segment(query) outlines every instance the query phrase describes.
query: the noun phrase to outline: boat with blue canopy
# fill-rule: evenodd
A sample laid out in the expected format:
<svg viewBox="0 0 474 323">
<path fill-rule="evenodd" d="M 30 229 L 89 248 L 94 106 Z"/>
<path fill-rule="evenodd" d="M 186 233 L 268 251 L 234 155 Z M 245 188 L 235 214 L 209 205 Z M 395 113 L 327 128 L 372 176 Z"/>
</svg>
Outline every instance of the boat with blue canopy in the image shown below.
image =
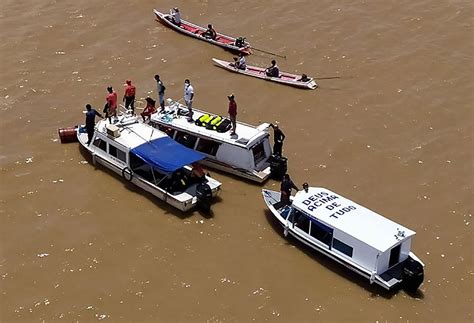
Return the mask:
<svg viewBox="0 0 474 323">
<path fill-rule="evenodd" d="M 138 121 L 136 117 L 128 115 L 123 115 L 114 120 L 111 124 L 107 119 L 101 120 L 96 124 L 94 133 L 91 143 L 87 145 L 88 136 L 81 126 L 77 132 L 77 137 L 82 146 L 90 153 L 94 164 L 98 163 L 120 175 L 126 180 L 134 184 L 176 208 L 182 211 L 187 211 L 197 206 L 207 210 L 220 189 L 221 183 L 205 174 L 197 174 L 193 168 L 198 168 L 197 163 L 205 158 L 205 156 L 178 143 L 161 131 Z"/>
</svg>

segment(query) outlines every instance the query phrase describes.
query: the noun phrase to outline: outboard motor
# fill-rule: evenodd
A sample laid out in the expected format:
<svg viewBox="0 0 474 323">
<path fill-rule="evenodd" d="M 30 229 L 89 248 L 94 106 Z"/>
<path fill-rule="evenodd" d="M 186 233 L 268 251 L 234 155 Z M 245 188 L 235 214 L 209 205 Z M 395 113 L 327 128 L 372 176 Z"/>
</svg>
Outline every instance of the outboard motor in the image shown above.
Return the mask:
<svg viewBox="0 0 474 323">
<path fill-rule="evenodd" d="M 205 211 L 209 211 L 210 209 L 212 197 L 212 191 L 209 185 L 205 183 L 201 183 L 197 185 L 196 190 L 197 203 L 198 207 Z"/>
<path fill-rule="evenodd" d="M 402 274 L 402 279 L 405 289 L 409 291 L 416 291 L 423 281 L 424 277 L 424 269 L 422 264 L 413 258 L 409 257 L 405 262 Z"/>
<path fill-rule="evenodd" d="M 282 179 L 284 174 L 286 174 L 287 170 L 287 158 L 282 156 L 274 155 L 272 155 L 269 160 L 270 164 L 270 171 L 273 178 L 277 180 L 281 180 Z"/>
</svg>

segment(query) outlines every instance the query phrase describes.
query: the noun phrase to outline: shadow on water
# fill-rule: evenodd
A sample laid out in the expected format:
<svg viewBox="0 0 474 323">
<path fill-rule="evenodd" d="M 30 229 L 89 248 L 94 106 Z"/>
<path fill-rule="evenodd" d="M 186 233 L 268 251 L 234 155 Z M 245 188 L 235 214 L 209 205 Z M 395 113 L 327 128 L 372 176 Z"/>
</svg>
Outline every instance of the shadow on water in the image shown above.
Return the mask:
<svg viewBox="0 0 474 323">
<path fill-rule="evenodd" d="M 221 203 L 222 199 L 218 196 L 214 197 L 210 210 L 202 210 L 198 208 L 195 208 L 188 211 L 182 211 L 170 205 L 158 198 L 152 194 L 144 190 L 132 183 L 124 180 L 123 177 L 106 167 L 98 163 L 94 165 L 93 163 L 91 154 L 83 147 L 80 144 L 80 152 L 83 158 L 92 166 L 94 170 L 102 171 L 106 173 L 111 176 L 115 177 L 125 188 L 131 192 L 145 197 L 151 201 L 157 207 L 164 211 L 165 214 L 171 214 L 183 220 L 193 216 L 194 211 L 198 211 L 201 216 L 207 219 L 210 219 L 214 217 L 214 214 L 212 210 L 212 206 L 217 203 Z"/>
<path fill-rule="evenodd" d="M 390 299 L 399 292 L 402 288 L 396 288 L 392 290 L 387 290 L 378 285 L 369 283 L 368 280 L 362 277 L 358 274 L 313 249 L 290 235 L 289 234 L 286 238 L 283 233 L 284 231 L 282 227 L 275 218 L 270 210 L 265 210 L 265 215 L 268 222 L 277 233 L 285 240 L 287 245 L 296 246 L 308 256 L 322 265 L 345 279 L 349 280 L 353 283 L 364 289 L 370 293 L 370 297 L 374 298 L 380 296 L 387 299 Z M 405 291 L 411 298 L 423 299 L 424 295 L 422 291 L 418 290 L 414 292 Z"/>
</svg>

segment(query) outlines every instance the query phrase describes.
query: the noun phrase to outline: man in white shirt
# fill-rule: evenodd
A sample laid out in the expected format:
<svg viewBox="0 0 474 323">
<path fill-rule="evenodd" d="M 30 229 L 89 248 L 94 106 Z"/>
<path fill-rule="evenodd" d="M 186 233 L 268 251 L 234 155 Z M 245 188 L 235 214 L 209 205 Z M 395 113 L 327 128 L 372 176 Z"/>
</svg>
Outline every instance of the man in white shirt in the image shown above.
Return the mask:
<svg viewBox="0 0 474 323">
<path fill-rule="evenodd" d="M 194 90 L 191 84 L 189 79 L 187 79 L 185 80 L 184 91 L 184 97 L 185 103 L 188 109 L 188 121 L 191 122 L 193 121 L 192 115 L 193 116 L 192 106 L 194 95 Z"/>
</svg>

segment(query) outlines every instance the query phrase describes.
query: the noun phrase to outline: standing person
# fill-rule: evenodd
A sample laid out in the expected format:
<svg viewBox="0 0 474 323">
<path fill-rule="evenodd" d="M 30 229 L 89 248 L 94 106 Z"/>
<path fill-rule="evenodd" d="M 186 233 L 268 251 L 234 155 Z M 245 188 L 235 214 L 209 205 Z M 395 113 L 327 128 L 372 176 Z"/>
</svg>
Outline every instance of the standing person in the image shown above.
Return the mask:
<svg viewBox="0 0 474 323">
<path fill-rule="evenodd" d="M 272 60 L 271 62 L 271 66 L 267 68 L 266 69 L 265 71 L 267 76 L 274 77 L 279 77 L 279 69 L 277 65 L 275 60 Z"/>
<path fill-rule="evenodd" d="M 163 112 L 165 108 L 164 101 L 165 90 L 166 88 L 163 83 L 160 79 L 160 77 L 157 73 L 154 77 L 155 81 L 156 79 L 157 86 L 157 90 L 160 107 Z"/>
<path fill-rule="evenodd" d="M 90 144 L 94 133 L 95 123 L 95 117 L 98 116 L 101 118 L 103 118 L 101 114 L 94 109 L 92 108 L 90 104 L 86 104 L 86 118 L 85 125 L 88 136 L 87 146 L 88 145 Z"/>
<path fill-rule="evenodd" d="M 282 152 L 283 142 L 284 141 L 286 137 L 280 128 L 277 122 L 274 123 L 276 124 L 270 124 L 274 131 L 274 139 L 273 154 L 280 157 L 282 156 Z"/>
<path fill-rule="evenodd" d="M 236 135 L 236 123 L 237 109 L 237 105 L 236 103 L 234 94 L 232 94 L 228 96 L 229 101 L 228 112 L 230 120 L 232 125 L 232 129 L 231 136 Z"/>
<path fill-rule="evenodd" d="M 298 191 L 298 188 L 293 182 L 288 174 L 285 174 L 283 177 L 280 190 L 281 190 L 281 195 L 280 202 L 284 205 L 289 205 L 290 203 L 290 198 L 292 189 L 294 189 Z"/>
<path fill-rule="evenodd" d="M 110 123 L 112 123 L 111 117 L 117 115 L 117 94 L 110 85 L 107 89 L 108 93 L 106 97 L 106 104 L 104 108 L 105 117 L 108 118 Z"/>
<path fill-rule="evenodd" d="M 175 25 L 180 26 L 181 24 L 181 18 L 179 9 L 176 7 L 174 7 L 174 8 L 170 10 L 170 19 Z"/>
<path fill-rule="evenodd" d="M 189 79 L 187 79 L 185 80 L 184 91 L 184 97 L 185 103 L 188 109 L 188 121 L 191 122 L 193 121 L 193 115 L 192 106 L 194 95 L 194 90 L 191 84 Z"/>
<path fill-rule="evenodd" d="M 125 108 L 127 111 L 129 106 L 130 106 L 132 111 L 132 115 L 134 115 L 134 108 L 135 98 L 136 88 L 133 84 L 132 86 L 131 80 L 126 80 L 126 85 L 125 92 L 123 98 L 123 102 L 125 102 Z"/>
</svg>

